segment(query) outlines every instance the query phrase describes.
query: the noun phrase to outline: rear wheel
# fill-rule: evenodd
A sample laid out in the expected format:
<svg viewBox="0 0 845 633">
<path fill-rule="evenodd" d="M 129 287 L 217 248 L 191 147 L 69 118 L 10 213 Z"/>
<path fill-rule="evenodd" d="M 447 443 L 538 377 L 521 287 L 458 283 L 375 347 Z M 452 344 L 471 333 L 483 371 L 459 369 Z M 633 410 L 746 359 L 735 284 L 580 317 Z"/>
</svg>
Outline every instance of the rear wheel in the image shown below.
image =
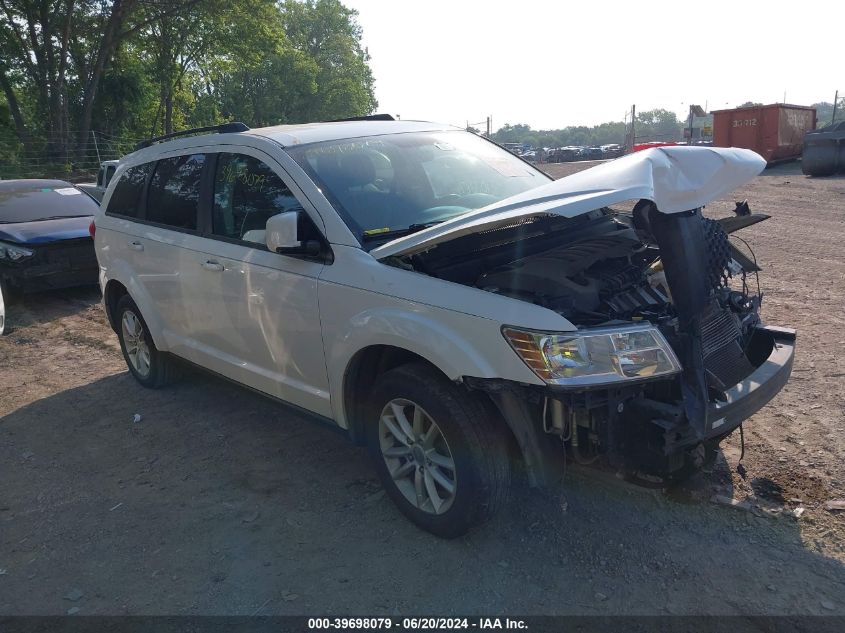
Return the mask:
<svg viewBox="0 0 845 633">
<path fill-rule="evenodd" d="M 368 445 L 378 474 L 387 492 L 403 513 L 420 527 L 438 536 L 449 538 L 460 536 L 473 526 L 492 516 L 506 501 L 510 480 L 507 438 L 491 410 L 477 397 L 449 381 L 432 368 L 422 364 L 410 364 L 391 370 L 379 377 L 373 390 L 367 434 Z"/>
<path fill-rule="evenodd" d="M 129 295 L 125 295 L 118 301 L 115 312 L 119 339 L 124 358 L 131 373 L 143 386 L 150 388 L 159 388 L 171 382 L 175 374 L 175 366 L 172 358 L 157 349 L 153 341 L 148 328 L 137 306 Z"/>
</svg>

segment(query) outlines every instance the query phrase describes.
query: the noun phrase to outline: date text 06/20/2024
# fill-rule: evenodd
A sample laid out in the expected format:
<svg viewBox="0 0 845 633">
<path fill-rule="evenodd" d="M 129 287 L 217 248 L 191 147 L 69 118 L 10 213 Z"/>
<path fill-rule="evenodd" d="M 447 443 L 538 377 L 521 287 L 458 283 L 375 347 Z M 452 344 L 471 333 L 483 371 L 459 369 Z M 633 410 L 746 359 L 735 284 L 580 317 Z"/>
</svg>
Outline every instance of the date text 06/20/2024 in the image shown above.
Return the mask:
<svg viewBox="0 0 845 633">
<path fill-rule="evenodd" d="M 524 620 L 518 619 L 493 617 L 467 618 L 405 617 L 400 620 L 387 617 L 358 617 L 354 618 L 308 618 L 308 630 L 393 630 L 441 630 L 445 629 L 466 630 L 525 630 L 527 626 Z"/>
</svg>

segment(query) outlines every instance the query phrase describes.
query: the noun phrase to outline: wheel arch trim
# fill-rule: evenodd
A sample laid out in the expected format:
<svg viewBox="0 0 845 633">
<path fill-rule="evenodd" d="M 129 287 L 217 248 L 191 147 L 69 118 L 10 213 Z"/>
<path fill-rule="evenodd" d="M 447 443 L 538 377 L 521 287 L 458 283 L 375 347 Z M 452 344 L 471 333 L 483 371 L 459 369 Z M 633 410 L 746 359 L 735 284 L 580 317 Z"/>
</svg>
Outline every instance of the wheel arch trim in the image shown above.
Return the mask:
<svg viewBox="0 0 845 633">
<path fill-rule="evenodd" d="M 103 303 L 111 326 L 114 330 L 117 325 L 115 321 L 116 315 L 111 314 L 111 307 L 108 303 L 108 296 L 113 284 L 118 283 L 124 287 L 128 294 L 138 307 L 155 345 L 159 351 L 168 351 L 166 344 L 166 338 L 163 332 L 163 325 L 159 317 L 152 299 L 128 268 L 116 262 L 114 266 L 102 275 Z"/>
</svg>

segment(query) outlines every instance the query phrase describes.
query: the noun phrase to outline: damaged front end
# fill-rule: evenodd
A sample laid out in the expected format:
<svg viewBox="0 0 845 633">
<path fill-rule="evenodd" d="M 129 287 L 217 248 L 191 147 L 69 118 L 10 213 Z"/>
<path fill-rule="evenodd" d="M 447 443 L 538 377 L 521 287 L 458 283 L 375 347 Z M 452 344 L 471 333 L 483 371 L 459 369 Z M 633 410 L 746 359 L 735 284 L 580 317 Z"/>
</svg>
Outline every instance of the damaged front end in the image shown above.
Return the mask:
<svg viewBox="0 0 845 633">
<path fill-rule="evenodd" d="M 618 177 L 630 187 L 583 187 L 589 179 L 579 174 L 574 185 L 555 184 L 561 197 L 570 197 L 550 212 L 544 196 L 533 202 L 534 216 L 527 212 L 446 241 L 429 250 L 414 249 L 402 257 L 403 265 L 433 276 L 535 304 L 559 313 L 578 328 L 573 332 L 531 332 L 514 325 L 503 327 L 503 337 L 546 386 L 519 385 L 502 380 L 466 378 L 468 386 L 488 392 L 517 436 L 536 484 L 555 477 L 546 470 L 555 450 L 548 438 L 556 438 L 579 463 L 601 462 L 628 473 L 662 480 L 682 478 L 714 454 L 719 442 L 776 395 L 787 382 L 793 363 L 795 331 L 763 326 L 760 316 L 759 268 L 752 254 L 740 249 L 730 234 L 769 217 L 751 213 L 747 203 L 738 203 L 734 215 L 716 220 L 702 216 L 703 201 L 724 194 L 724 182 L 713 169 L 708 187 L 686 182 L 699 200 L 677 191 L 683 175 L 694 174 L 693 163 L 684 164 L 690 152 L 669 153 L 670 164 L 652 166 L 646 178 L 633 166 Z M 616 205 L 624 192 L 639 191 L 653 188 L 629 213 L 605 206 L 591 211 L 568 212 L 586 196 Z M 702 203 L 690 210 L 678 210 L 691 200 Z M 743 179 L 754 177 L 750 168 Z"/>
<path fill-rule="evenodd" d="M 588 461 L 604 455 L 612 465 L 645 475 L 667 478 L 683 476 L 710 457 L 721 440 L 766 403 L 786 384 L 792 368 L 795 334 L 792 330 L 764 327 L 759 315 L 762 296 L 749 288 L 749 277 L 759 274 L 758 266 L 729 241 L 729 232 L 768 218 L 750 214 L 746 205 L 739 205 L 741 215 L 716 221 L 703 217 L 700 210 L 671 214 L 658 213 L 653 203 L 643 201 L 635 207 L 632 222 L 644 245 L 658 257 L 643 269 L 643 278 L 655 293 L 664 293 L 669 301 L 657 304 L 649 302 L 613 316 L 652 323 L 659 329 L 676 354 L 683 371 L 671 379 L 648 381 L 640 386 L 594 394 L 550 393 L 551 427 L 569 442 L 576 460 Z M 619 306 L 621 300 L 633 307 L 630 290 L 608 296 L 607 305 Z M 642 281 L 635 292 L 644 297 L 649 296 Z"/>
<path fill-rule="evenodd" d="M 447 248 L 413 258 L 416 266 L 440 277 L 465 283 L 474 276 L 476 287 L 554 309 L 579 327 L 572 333 L 529 332 L 506 326 L 502 333 L 530 368 L 548 384 L 545 388 L 505 386 L 499 381 L 468 379 L 470 386 L 488 391 L 514 427 L 527 427 L 561 439 L 577 462 L 592 463 L 601 460 L 615 468 L 649 477 L 676 478 L 703 464 L 721 440 L 783 388 L 791 371 L 795 334 L 789 329 L 764 327 L 759 315 L 761 297 L 756 285 L 757 265 L 730 241 L 729 233 L 769 217 L 751 213 L 715 220 L 704 217 L 699 210 L 672 214 L 658 213 L 650 201 L 640 201 L 631 215 L 605 208 L 561 223 L 570 225 L 564 230 L 552 220 L 537 219 L 521 226 L 499 228 L 496 241 L 480 235 L 464 238 L 460 257 Z M 497 266 L 510 232 L 519 245 L 523 256 Z M 479 260 L 494 267 L 476 275 Z M 541 440 L 520 438 L 538 445 Z"/>
</svg>

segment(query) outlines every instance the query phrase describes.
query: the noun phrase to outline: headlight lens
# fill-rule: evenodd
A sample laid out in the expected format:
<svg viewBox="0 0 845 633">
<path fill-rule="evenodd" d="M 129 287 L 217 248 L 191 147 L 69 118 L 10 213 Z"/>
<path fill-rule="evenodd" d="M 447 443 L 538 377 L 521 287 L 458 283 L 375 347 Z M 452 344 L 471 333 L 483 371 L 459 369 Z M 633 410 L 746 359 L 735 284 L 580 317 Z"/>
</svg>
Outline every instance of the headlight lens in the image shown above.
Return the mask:
<svg viewBox="0 0 845 633">
<path fill-rule="evenodd" d="M 0 260 L 6 259 L 7 260 L 16 261 L 33 255 L 34 251 L 18 246 L 2 242 L 0 242 Z"/>
<path fill-rule="evenodd" d="M 658 329 L 648 325 L 619 328 L 596 329 L 579 332 L 554 334 L 526 331 L 505 327 L 502 333 L 520 357 L 539 377 L 548 383 L 566 386 L 584 386 L 605 384 L 617 382 L 649 379 L 677 373 L 682 369 L 673 351 Z"/>
</svg>

